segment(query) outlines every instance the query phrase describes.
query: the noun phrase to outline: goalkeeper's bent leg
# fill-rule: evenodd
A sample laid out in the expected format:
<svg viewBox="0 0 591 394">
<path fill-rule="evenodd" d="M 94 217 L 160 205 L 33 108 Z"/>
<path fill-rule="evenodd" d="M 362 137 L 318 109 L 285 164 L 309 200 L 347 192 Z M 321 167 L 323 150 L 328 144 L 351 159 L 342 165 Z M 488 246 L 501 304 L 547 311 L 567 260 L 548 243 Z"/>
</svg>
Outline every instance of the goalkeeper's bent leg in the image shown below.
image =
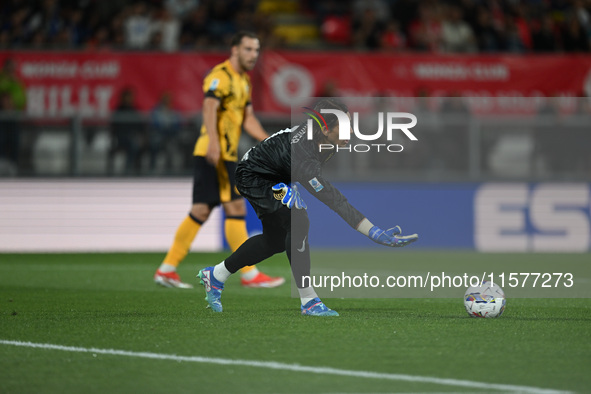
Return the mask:
<svg viewBox="0 0 591 394">
<path fill-rule="evenodd" d="M 287 233 L 286 242 L 286 249 L 292 272 L 296 285 L 298 289 L 310 286 L 311 285 L 303 282 L 304 277 L 310 277 L 310 272 L 311 262 L 309 245 L 308 241 L 309 223 L 307 212 L 302 209 L 296 209 L 291 211 L 291 225 Z"/>
<path fill-rule="evenodd" d="M 228 270 L 233 273 L 246 266 L 252 266 L 270 257 L 275 254 L 285 251 L 287 233 L 289 226 L 289 210 L 286 209 L 287 212 L 277 212 L 261 219 L 263 226 L 263 233 L 252 237 L 248 239 L 230 256 L 225 261 L 225 265 Z"/>
<path fill-rule="evenodd" d="M 302 314 L 318 314 L 313 311 L 314 305 L 319 300 L 315 291 L 310 282 L 310 278 L 311 260 L 308 240 L 309 226 L 309 220 L 306 211 L 298 209 L 292 211 L 291 220 L 291 225 L 286 238 L 286 248 L 293 275 L 301 301 L 302 309 Z M 324 306 L 330 313 L 330 315 L 337 314 Z M 329 312 L 324 311 L 320 315 L 324 315 Z M 309 303 L 313 306 L 303 307 Z"/>
<path fill-rule="evenodd" d="M 278 237 L 281 239 L 276 239 L 277 235 L 260 234 L 250 238 L 246 241 L 230 256 L 225 261 L 226 268 L 230 273 L 234 273 L 246 266 L 252 266 L 272 256 L 285 250 L 284 247 L 284 241 L 285 237 Z"/>
<path fill-rule="evenodd" d="M 244 216 L 227 216 L 224 222 L 224 231 L 227 242 L 233 252 L 235 252 L 248 238 L 248 233 L 246 227 L 246 222 Z M 241 269 L 241 274 L 245 274 L 257 269 L 253 266 L 246 266 Z"/>
</svg>

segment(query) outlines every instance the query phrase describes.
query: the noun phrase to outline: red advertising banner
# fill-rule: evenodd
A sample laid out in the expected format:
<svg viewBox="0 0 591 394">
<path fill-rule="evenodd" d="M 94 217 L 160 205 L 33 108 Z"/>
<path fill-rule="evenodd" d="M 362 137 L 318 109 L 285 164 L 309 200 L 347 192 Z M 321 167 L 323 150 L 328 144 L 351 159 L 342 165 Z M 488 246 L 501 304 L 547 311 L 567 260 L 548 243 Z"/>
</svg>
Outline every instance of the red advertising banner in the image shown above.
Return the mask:
<svg viewBox="0 0 591 394">
<path fill-rule="evenodd" d="M 454 56 L 329 53 L 272 52 L 264 54 L 262 65 L 263 82 L 262 107 L 269 112 L 290 112 L 290 105 L 297 105 L 297 98 L 323 96 L 361 97 L 371 96 L 394 97 L 414 97 L 424 94 L 434 97 L 445 97 L 457 95 L 468 97 L 497 97 L 513 98 L 505 101 L 508 106 L 519 105 L 519 98 L 559 96 L 572 97 L 591 96 L 591 56 Z M 522 101 L 531 103 L 530 99 Z"/>
<path fill-rule="evenodd" d="M 253 74 L 253 101 L 257 112 L 271 114 L 290 114 L 291 105 L 298 105 L 298 98 L 326 95 L 336 95 L 354 97 L 379 96 L 412 97 L 422 94 L 439 97 L 459 94 L 472 97 L 511 97 L 506 105 L 516 105 L 520 97 L 537 97 L 556 96 L 577 97 L 591 94 L 591 56 L 577 55 L 520 56 L 508 55 L 452 56 L 375 54 L 348 52 L 269 52 L 263 54 Z M 18 74 L 27 87 L 27 113 L 34 117 L 66 116 L 77 113 L 87 116 L 106 116 L 117 103 L 119 92 L 128 87 L 135 90 L 138 109 L 145 111 L 153 107 L 162 93 L 171 92 L 176 109 L 190 113 L 200 111 L 203 97 L 201 87 L 203 78 L 210 68 L 227 57 L 228 53 L 168 53 L 0 52 L 0 64 L 10 57 L 16 61 Z"/>
<path fill-rule="evenodd" d="M 0 64 L 7 58 L 13 59 L 17 65 L 17 73 L 27 87 L 27 114 L 33 117 L 50 117 L 69 116 L 76 113 L 92 117 L 104 117 L 117 105 L 119 92 L 129 87 L 134 90 L 138 110 L 146 111 L 154 107 L 159 97 L 165 92 L 171 92 L 175 106 L 179 111 L 194 112 L 201 108 L 203 78 L 212 67 L 226 58 L 228 54 L 209 54 L 111 53 L 10 52 L 0 52 Z"/>
</svg>

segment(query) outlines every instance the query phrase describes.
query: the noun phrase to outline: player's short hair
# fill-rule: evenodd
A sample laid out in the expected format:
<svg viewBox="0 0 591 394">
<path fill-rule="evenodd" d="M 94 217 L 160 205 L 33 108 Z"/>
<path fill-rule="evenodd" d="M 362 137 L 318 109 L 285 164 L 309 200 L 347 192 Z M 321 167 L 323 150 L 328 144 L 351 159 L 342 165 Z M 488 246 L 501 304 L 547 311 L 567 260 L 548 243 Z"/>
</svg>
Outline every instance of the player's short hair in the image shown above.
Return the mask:
<svg viewBox="0 0 591 394">
<path fill-rule="evenodd" d="M 314 110 L 319 113 L 321 109 L 334 109 L 339 110 L 345 113 L 349 112 L 348 106 L 341 100 L 337 98 L 322 98 L 317 101 L 314 106 Z M 338 124 L 338 119 L 336 115 L 332 114 L 323 114 L 324 119 L 329 130 Z M 316 122 L 313 122 L 313 134 L 315 139 L 321 135 L 321 129 Z"/>
<path fill-rule="evenodd" d="M 243 30 L 238 32 L 233 36 L 232 37 L 230 42 L 231 46 L 232 47 L 237 46 L 241 43 L 243 38 L 246 37 L 254 39 L 258 39 L 258 37 L 254 32 L 245 30 Z"/>
</svg>

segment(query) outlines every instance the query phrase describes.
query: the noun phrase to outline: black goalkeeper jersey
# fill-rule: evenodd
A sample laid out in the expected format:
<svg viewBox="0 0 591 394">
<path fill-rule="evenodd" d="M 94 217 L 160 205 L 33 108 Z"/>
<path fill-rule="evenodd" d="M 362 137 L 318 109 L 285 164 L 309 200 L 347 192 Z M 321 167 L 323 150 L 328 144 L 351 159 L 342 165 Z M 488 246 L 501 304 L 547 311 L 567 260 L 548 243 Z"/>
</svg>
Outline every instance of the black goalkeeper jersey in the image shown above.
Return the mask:
<svg viewBox="0 0 591 394">
<path fill-rule="evenodd" d="M 298 182 L 313 195 L 343 218 L 354 230 L 365 217 L 348 202 L 345 196 L 322 175 L 322 165 L 333 156 L 334 152 L 319 152 L 317 143 L 306 138 L 306 126 L 302 125 L 291 129 L 286 129 L 272 135 L 249 150 L 239 163 L 236 173 L 236 182 L 241 193 L 247 197 L 254 207 L 260 218 L 262 207 L 269 213 L 282 206 L 273 198 L 271 187 L 276 184 L 282 182 L 287 184 Z M 259 200 L 257 204 L 253 199 Z"/>
</svg>

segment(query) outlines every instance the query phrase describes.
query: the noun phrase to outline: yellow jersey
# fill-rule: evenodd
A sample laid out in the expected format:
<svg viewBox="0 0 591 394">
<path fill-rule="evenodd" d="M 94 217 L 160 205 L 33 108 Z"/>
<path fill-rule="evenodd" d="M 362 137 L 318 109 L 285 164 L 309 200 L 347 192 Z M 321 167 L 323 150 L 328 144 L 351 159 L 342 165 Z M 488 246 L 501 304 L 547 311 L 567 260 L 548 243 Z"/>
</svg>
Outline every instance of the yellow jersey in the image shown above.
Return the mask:
<svg viewBox="0 0 591 394">
<path fill-rule="evenodd" d="M 203 90 L 206 97 L 217 98 L 220 102 L 217 112 L 217 126 L 221 151 L 221 160 L 236 162 L 238 145 L 240 139 L 246 106 L 251 103 L 251 84 L 249 76 L 245 73 L 241 74 L 234 70 L 228 59 L 226 61 L 215 66 L 204 79 Z M 203 124 L 193 152 L 195 156 L 205 156 L 208 148 L 209 138 L 205 125 Z"/>
</svg>

